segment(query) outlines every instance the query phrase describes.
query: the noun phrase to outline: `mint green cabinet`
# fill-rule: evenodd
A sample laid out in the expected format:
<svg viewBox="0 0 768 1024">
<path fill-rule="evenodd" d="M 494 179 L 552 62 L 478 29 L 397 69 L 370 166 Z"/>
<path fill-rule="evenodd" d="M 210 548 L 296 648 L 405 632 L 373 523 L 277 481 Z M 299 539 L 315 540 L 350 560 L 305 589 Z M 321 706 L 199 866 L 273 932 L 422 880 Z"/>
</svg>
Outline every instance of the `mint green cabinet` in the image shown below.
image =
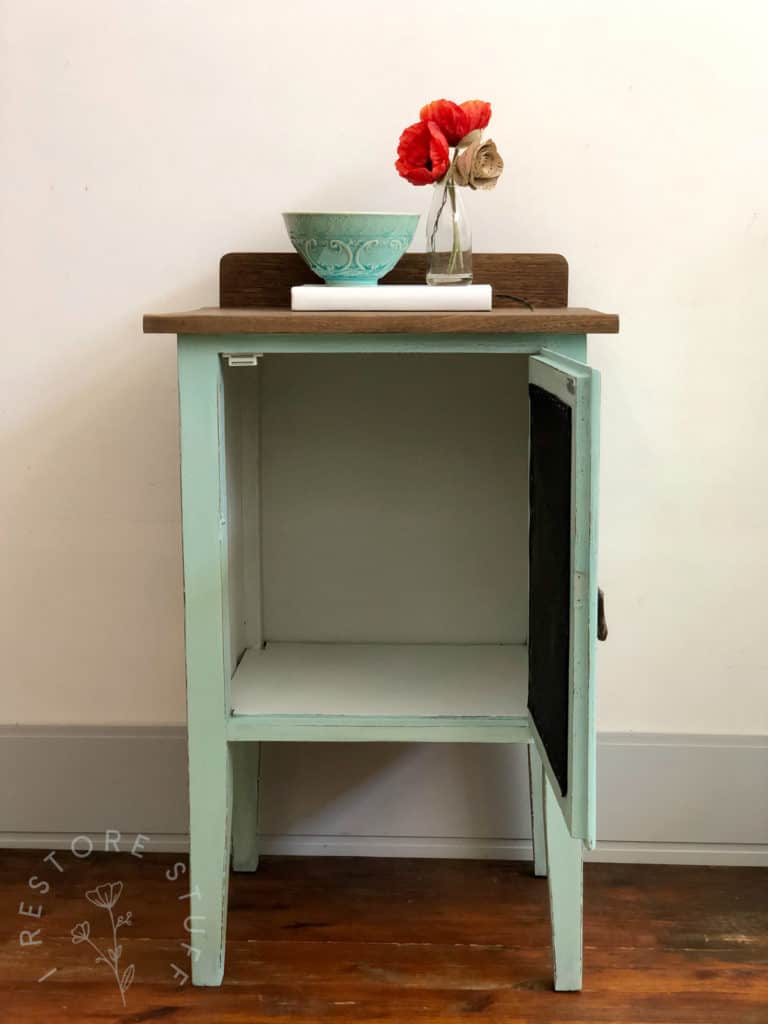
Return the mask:
<svg viewBox="0 0 768 1024">
<path fill-rule="evenodd" d="M 223 980 L 228 869 L 255 870 L 258 862 L 259 745 L 271 741 L 523 742 L 531 745 L 532 811 L 537 874 L 549 874 L 556 988 L 581 987 L 581 847 L 595 838 L 594 642 L 596 631 L 596 502 L 599 394 L 598 375 L 585 364 L 585 337 L 570 335 L 289 337 L 285 335 L 180 335 L 178 344 L 189 746 L 192 908 L 199 956 L 192 966 L 195 985 L 217 985 Z M 568 533 L 562 573 L 528 579 L 528 516 L 545 531 Z M 568 427 L 567 437 L 536 433 L 529 404 L 542 393 Z M 559 663 L 547 659 L 548 635 L 557 636 L 556 604 L 567 617 L 567 640 Z M 528 491 L 547 482 L 559 493 L 559 520 Z M 549 471 L 556 448 L 568 478 Z M 534 664 L 528 640 L 545 655 Z"/>
</svg>

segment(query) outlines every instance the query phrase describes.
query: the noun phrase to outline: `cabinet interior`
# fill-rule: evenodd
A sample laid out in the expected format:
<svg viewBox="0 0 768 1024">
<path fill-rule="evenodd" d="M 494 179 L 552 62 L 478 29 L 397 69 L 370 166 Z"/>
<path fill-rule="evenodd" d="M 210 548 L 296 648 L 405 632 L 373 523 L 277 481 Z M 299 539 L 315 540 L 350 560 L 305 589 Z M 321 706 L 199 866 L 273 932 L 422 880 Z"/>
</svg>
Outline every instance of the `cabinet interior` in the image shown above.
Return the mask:
<svg viewBox="0 0 768 1024">
<path fill-rule="evenodd" d="M 230 612 L 234 652 L 266 642 L 525 643 L 527 626 L 527 361 L 521 357 L 486 355 L 269 355 L 254 368 L 225 369 L 230 570 Z"/>
<path fill-rule="evenodd" d="M 260 357 L 257 367 L 224 368 L 227 497 L 229 533 L 229 596 L 232 672 L 246 649 L 275 644 L 525 644 L 528 614 L 528 431 L 527 358 L 493 354 L 279 355 Z"/>
</svg>

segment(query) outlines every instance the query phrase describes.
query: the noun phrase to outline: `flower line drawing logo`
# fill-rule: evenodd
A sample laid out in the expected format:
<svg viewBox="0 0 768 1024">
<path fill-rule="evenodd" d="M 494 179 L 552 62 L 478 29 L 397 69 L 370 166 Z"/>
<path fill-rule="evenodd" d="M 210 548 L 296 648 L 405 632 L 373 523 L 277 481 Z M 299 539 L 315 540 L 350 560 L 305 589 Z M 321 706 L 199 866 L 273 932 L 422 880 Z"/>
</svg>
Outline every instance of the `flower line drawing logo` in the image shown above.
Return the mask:
<svg viewBox="0 0 768 1024">
<path fill-rule="evenodd" d="M 91 928 L 88 920 L 79 923 L 71 929 L 71 942 L 76 945 L 87 942 L 97 954 L 96 963 L 102 962 L 108 966 L 113 973 L 119 990 L 123 1006 L 126 1006 L 125 995 L 134 980 L 135 965 L 131 964 L 121 971 L 120 964 L 123 948 L 118 941 L 119 928 L 132 925 L 132 911 L 115 917 L 113 910 L 120 898 L 123 888 L 123 882 L 112 882 L 98 886 L 93 890 L 86 892 L 86 898 L 93 905 L 108 912 L 112 930 L 112 945 L 102 950 L 91 937 Z"/>
<path fill-rule="evenodd" d="M 75 880 L 79 896 L 85 895 L 89 904 L 107 912 L 111 929 L 111 946 L 108 928 L 99 929 L 96 921 L 82 920 L 68 931 L 73 945 L 87 944 L 95 952 L 95 964 L 106 964 L 113 976 L 124 1008 L 128 989 L 134 990 L 137 979 L 135 964 L 121 964 L 124 952 L 120 939 L 121 930 L 135 925 L 132 912 L 121 912 L 116 907 L 126 892 L 122 881 L 107 882 L 84 892 L 77 880 L 82 874 L 82 868 Z M 45 947 L 45 930 L 46 906 L 42 899 L 55 896 L 54 881 L 34 874 L 27 879 L 25 896 L 19 901 L 17 913 L 24 923 L 18 933 L 18 945 L 22 950 L 39 951 Z M 69 852 L 75 863 L 68 862 L 58 850 L 52 850 L 42 859 L 45 871 L 49 867 L 55 871 L 54 879 L 89 860 L 95 849 L 94 839 L 87 835 L 78 835 L 69 842 Z M 142 860 L 145 846 L 152 839 L 138 832 L 133 839 L 125 840 L 119 830 L 109 829 L 104 832 L 103 853 L 123 853 Z M 200 949 L 193 945 L 195 935 L 206 930 L 198 924 L 205 921 L 205 916 L 190 914 L 184 921 L 184 940 L 178 943 L 188 959 L 194 963 L 200 956 Z M 170 867 L 159 865 L 166 883 L 177 883 L 188 875 L 187 861 L 177 861 Z M 189 972 L 174 962 L 169 962 L 172 979 L 179 988 L 191 981 Z M 196 885 L 190 892 L 182 881 L 174 899 L 186 902 L 203 899 Z M 45 965 L 49 968 L 37 978 L 39 984 L 55 977 L 61 978 L 59 965 Z"/>
</svg>

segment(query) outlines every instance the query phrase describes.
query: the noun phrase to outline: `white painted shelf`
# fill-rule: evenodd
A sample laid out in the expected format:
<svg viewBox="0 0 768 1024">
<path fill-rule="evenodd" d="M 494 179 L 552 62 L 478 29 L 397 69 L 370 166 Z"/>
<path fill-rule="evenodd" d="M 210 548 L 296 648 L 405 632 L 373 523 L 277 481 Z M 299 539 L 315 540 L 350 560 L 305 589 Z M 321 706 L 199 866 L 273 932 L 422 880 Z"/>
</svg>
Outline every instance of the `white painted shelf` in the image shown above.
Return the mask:
<svg viewBox="0 0 768 1024">
<path fill-rule="evenodd" d="M 405 644 L 270 643 L 263 649 L 247 649 L 230 684 L 232 716 L 290 716 L 334 718 L 368 718 L 398 720 L 484 718 L 514 720 L 519 726 L 528 721 L 526 708 L 528 681 L 527 648 L 522 645 L 480 644 L 451 645 Z"/>
</svg>

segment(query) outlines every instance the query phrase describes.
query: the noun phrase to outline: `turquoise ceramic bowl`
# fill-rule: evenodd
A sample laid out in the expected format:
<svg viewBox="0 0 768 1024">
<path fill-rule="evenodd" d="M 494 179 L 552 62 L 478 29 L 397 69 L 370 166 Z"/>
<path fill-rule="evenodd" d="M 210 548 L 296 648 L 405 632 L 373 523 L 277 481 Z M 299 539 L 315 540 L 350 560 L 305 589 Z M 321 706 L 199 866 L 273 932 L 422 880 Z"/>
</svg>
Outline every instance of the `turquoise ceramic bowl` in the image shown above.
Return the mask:
<svg viewBox="0 0 768 1024">
<path fill-rule="evenodd" d="M 311 269 L 330 286 L 373 286 L 395 266 L 412 241 L 420 215 L 400 213 L 351 213 L 287 212 L 282 215 L 292 244 Z"/>
</svg>

